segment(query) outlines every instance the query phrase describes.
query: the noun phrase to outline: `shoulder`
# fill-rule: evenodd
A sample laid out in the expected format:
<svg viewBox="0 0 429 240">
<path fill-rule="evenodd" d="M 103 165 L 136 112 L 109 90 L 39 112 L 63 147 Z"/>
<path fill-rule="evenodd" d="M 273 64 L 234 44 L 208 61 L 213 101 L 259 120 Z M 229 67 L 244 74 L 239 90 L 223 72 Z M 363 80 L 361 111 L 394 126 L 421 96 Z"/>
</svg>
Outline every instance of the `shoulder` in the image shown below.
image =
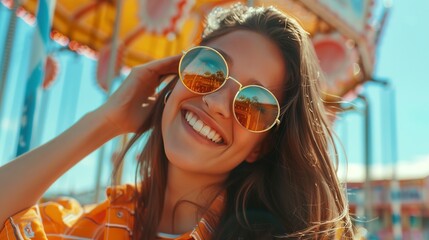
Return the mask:
<svg viewBox="0 0 429 240">
<path fill-rule="evenodd" d="M 129 230 L 132 226 L 133 220 L 136 186 L 129 184 L 107 187 L 106 192 L 107 199 L 103 202 L 83 207 L 76 199 L 65 197 L 58 198 L 54 200 L 30 207 L 10 217 L 6 222 L 3 228 L 0 232 L 0 239 L 27 239 L 31 238 L 38 239 L 48 239 L 49 236 L 66 236 L 64 235 L 76 237 L 87 237 L 91 238 L 108 230 L 109 226 L 113 223 L 123 227 L 125 235 L 129 235 Z"/>
<path fill-rule="evenodd" d="M 106 189 L 107 200 L 113 203 L 127 203 L 132 202 L 134 201 L 136 196 L 137 190 L 136 186 L 131 184 L 123 184 L 125 185 L 111 186 Z"/>
<path fill-rule="evenodd" d="M 70 226 L 76 223 L 77 220 L 84 214 L 84 210 L 77 200 L 72 198 L 62 197 L 52 201 L 46 202 L 23 210 L 8 218 L 3 228 L 0 232 L 0 239 L 48 239 L 49 234 L 61 234 Z"/>
<path fill-rule="evenodd" d="M 134 219 L 135 200 L 136 192 L 136 186 L 129 184 L 124 184 L 126 185 L 111 186 L 106 189 L 106 194 L 107 198 L 102 204 L 97 204 L 89 211 L 82 216 L 74 225 L 69 228 L 68 232 L 73 235 L 90 239 L 103 239 L 103 236 L 107 235 L 113 239 L 131 239 Z"/>
</svg>

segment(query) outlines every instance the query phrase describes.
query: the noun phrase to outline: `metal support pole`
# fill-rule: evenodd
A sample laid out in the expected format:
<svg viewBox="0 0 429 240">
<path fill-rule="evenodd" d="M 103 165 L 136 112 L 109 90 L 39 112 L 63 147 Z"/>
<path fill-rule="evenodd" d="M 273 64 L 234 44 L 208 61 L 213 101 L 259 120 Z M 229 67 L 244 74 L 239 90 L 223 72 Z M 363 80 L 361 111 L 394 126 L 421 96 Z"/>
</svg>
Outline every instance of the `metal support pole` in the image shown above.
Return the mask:
<svg viewBox="0 0 429 240">
<path fill-rule="evenodd" d="M 396 98 L 395 89 L 392 87 L 390 87 L 390 94 L 389 96 L 391 104 L 390 118 L 391 120 L 391 135 L 392 157 L 392 162 L 393 168 L 391 184 L 392 215 L 393 229 L 394 240 L 402 240 L 401 209 L 400 186 L 397 174 L 397 166 L 398 162 L 397 151 L 398 153 L 397 146 L 397 134 L 396 111 Z"/>
<path fill-rule="evenodd" d="M 367 97 L 359 94 L 358 98 L 361 99 L 365 106 L 364 113 L 364 137 L 365 145 L 364 143 L 365 159 L 365 170 L 364 193 L 365 198 L 364 209 L 366 222 L 365 220 L 365 227 L 371 237 L 372 232 L 373 233 L 370 221 L 371 221 L 373 216 L 372 212 L 373 202 L 371 182 L 371 172 L 370 170 L 372 162 L 372 150 L 371 137 L 370 132 L 371 134 L 371 127 L 370 112 L 369 103 Z"/>
<path fill-rule="evenodd" d="M 13 4 L 11 11 L 10 21 L 9 22 L 9 26 L 6 38 L 4 47 L 4 51 L 2 65 L 0 69 L 1 74 L 0 83 L 0 122 L 2 118 L 2 112 L 1 110 L 3 101 L 3 97 L 5 89 L 7 77 L 9 71 L 9 67 L 10 63 L 12 48 L 13 50 L 14 37 L 16 29 L 17 16 L 16 14 L 17 10 L 21 3 L 21 0 L 14 0 L 12 4 Z"/>
<path fill-rule="evenodd" d="M 108 94 L 107 98 L 112 92 L 112 85 L 113 81 L 116 76 L 114 76 L 115 70 L 118 46 L 118 40 L 120 23 L 122 12 L 122 1 L 116 1 L 116 13 L 114 26 L 112 38 L 112 43 L 110 55 L 108 71 L 107 78 L 108 90 Z M 103 161 L 106 156 L 106 149 L 104 145 L 99 151 L 97 167 L 96 182 L 94 201 L 97 202 L 99 201 L 100 192 L 101 190 L 101 177 L 102 173 Z"/>
<path fill-rule="evenodd" d="M 401 208 L 400 187 L 397 172 L 398 157 L 397 156 L 397 134 L 396 111 L 396 99 L 395 90 L 388 80 L 380 79 L 372 79 L 368 82 L 373 83 L 380 85 L 388 91 L 388 96 L 390 104 L 389 112 L 390 126 L 390 138 L 391 152 L 392 174 L 390 184 L 390 195 L 392 216 L 393 234 L 393 240 L 402 240 Z"/>
</svg>

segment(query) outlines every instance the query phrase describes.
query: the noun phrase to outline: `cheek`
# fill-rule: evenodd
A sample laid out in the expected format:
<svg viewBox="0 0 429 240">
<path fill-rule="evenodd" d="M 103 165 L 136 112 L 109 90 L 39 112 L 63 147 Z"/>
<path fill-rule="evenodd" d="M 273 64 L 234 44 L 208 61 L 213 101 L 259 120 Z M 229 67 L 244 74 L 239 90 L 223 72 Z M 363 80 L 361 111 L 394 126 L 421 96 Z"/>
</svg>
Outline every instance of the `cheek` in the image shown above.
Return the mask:
<svg viewBox="0 0 429 240">
<path fill-rule="evenodd" d="M 248 156 L 254 152 L 259 150 L 259 148 L 267 133 L 253 133 L 248 131 L 242 127 L 237 123 L 234 123 L 234 137 L 233 146 L 232 146 L 236 151 L 235 155 L 240 156 L 242 160 L 247 158 Z"/>
<path fill-rule="evenodd" d="M 174 105 L 181 102 L 185 99 L 190 97 L 193 95 L 190 91 L 185 88 L 181 82 L 177 82 L 177 83 L 172 90 L 172 91 L 169 98 L 168 97 L 167 104 L 165 105 L 169 105 L 173 104 Z"/>
</svg>

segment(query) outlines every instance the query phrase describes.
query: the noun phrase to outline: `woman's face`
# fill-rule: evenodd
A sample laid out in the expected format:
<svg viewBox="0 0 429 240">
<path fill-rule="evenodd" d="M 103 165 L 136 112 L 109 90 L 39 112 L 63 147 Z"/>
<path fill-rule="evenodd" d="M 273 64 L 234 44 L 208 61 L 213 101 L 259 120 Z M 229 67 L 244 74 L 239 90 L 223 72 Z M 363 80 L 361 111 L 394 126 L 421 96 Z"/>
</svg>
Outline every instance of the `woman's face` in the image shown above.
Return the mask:
<svg viewBox="0 0 429 240">
<path fill-rule="evenodd" d="M 228 173 L 243 161 L 253 162 L 257 158 L 261 142 L 268 133 L 253 133 L 242 127 L 235 119 L 232 110 L 233 99 L 240 86 L 232 80 L 228 81 L 222 88 L 215 92 L 205 96 L 205 103 L 202 99 L 202 96 L 192 93 L 179 81 L 170 95 L 164 110 L 162 120 L 162 133 L 166 154 L 171 164 L 180 169 L 196 173 L 223 175 Z M 264 36 L 254 32 L 243 30 L 236 30 L 209 42 L 208 46 L 220 50 L 227 61 L 230 71 L 230 75 L 236 79 L 244 86 L 252 84 L 259 84 L 270 90 L 281 103 L 282 98 L 281 91 L 284 85 L 285 63 L 279 48 L 272 42 Z M 209 127 L 216 132 L 213 140 L 217 140 L 216 133 L 221 138 L 220 143 L 216 143 L 194 130 L 186 118 L 190 113 Z"/>
</svg>

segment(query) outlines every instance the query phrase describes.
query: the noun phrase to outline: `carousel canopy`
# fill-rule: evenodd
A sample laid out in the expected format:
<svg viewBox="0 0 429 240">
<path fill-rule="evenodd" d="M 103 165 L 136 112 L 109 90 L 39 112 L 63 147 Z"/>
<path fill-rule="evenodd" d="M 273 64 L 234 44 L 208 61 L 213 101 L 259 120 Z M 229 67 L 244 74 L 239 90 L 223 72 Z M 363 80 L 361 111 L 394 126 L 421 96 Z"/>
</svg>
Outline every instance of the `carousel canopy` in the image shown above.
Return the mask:
<svg viewBox="0 0 429 240">
<path fill-rule="evenodd" d="M 323 85 L 326 95 L 343 96 L 355 88 L 371 76 L 373 70 L 375 41 L 378 29 L 369 24 L 375 0 L 349 1 L 327 0 L 267 0 L 243 1 L 223 0 L 219 1 L 209 0 L 131 0 L 118 2 L 114 0 L 57 0 L 53 20 L 51 37 L 58 42 L 68 47 L 72 50 L 99 57 L 99 68 L 97 72 L 97 78 L 106 78 L 108 59 L 111 54 L 113 39 L 117 38 L 117 44 L 113 49 L 116 53 L 115 74 L 123 66 L 131 67 L 151 60 L 178 53 L 198 43 L 202 30 L 205 15 L 214 7 L 229 5 L 236 2 L 257 6 L 265 6 L 272 5 L 295 17 L 311 35 L 313 39 L 314 46 L 327 80 Z M 35 14 L 38 0 L 24 0 L 21 7 L 30 13 Z M 3 4 L 10 5 L 12 1 L 2 0 Z M 118 23 L 118 29 L 116 35 L 113 26 Z"/>
</svg>

